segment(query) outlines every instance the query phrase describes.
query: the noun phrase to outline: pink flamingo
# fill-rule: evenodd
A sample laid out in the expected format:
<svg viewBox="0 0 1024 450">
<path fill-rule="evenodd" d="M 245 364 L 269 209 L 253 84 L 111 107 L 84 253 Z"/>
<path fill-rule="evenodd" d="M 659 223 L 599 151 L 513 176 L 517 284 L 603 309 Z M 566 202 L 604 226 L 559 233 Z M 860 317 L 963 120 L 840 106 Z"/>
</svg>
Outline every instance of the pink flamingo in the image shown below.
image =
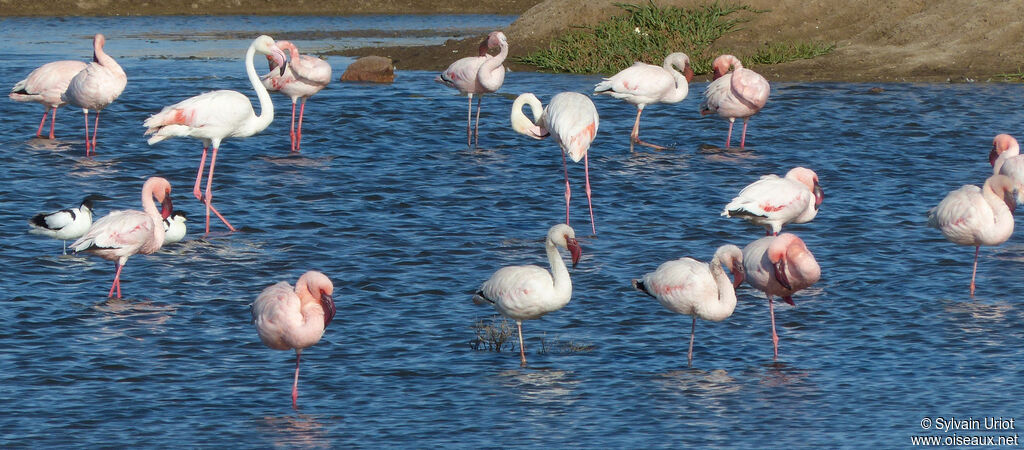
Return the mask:
<svg viewBox="0 0 1024 450">
<path fill-rule="evenodd" d="M 766 294 L 770 310 L 774 359 L 778 356 L 778 337 L 775 326 L 773 296 L 778 296 L 791 305 L 795 305 L 791 297 L 794 293 L 812 285 L 820 279 L 820 267 L 812 254 L 801 239 L 792 233 L 783 233 L 776 236 L 763 237 L 747 245 L 742 251 L 744 268 L 748 284 Z"/>
<path fill-rule="evenodd" d="M 811 221 L 816 215 L 823 200 L 823 192 L 819 184 L 818 177 L 814 171 L 801 167 L 792 168 L 783 179 L 774 174 L 762 176 L 759 180 L 747 186 L 725 207 L 721 215 L 728 217 L 738 217 L 766 227 L 766 234 L 778 235 L 783 225 L 790 223 L 805 223 Z"/>
<path fill-rule="evenodd" d="M 998 174 L 1006 175 L 1012 179 L 1017 186 L 1017 203 L 1024 203 L 1024 156 L 1020 155 L 1019 145 L 1016 139 L 1007 134 L 1001 134 L 994 137 L 992 149 L 989 156 L 990 163 L 993 167 L 993 175 Z M 1011 211 L 1016 208 L 1011 207 Z"/>
<path fill-rule="evenodd" d="M 325 60 L 309 55 L 300 55 L 296 46 L 288 41 L 283 40 L 275 42 L 279 48 L 290 52 L 290 60 L 283 71 L 277 70 L 285 61 L 275 60 L 274 55 L 267 55 L 268 62 L 271 72 L 262 77 L 263 85 L 269 90 L 279 92 L 291 98 L 292 102 L 291 123 L 290 135 L 291 139 L 291 151 L 296 152 L 300 151 L 304 110 L 306 100 L 327 86 L 331 80 L 332 72 L 331 66 Z M 298 98 L 302 98 L 297 129 L 295 121 L 295 109 Z"/>
<path fill-rule="evenodd" d="M 193 191 L 193 195 L 206 205 L 206 233 L 209 233 L 211 210 L 232 231 L 237 231 L 212 205 L 212 181 L 217 153 L 222 140 L 228 137 L 249 137 L 262 131 L 272 122 L 274 114 L 272 101 L 268 92 L 261 82 L 254 67 L 253 57 L 256 52 L 266 55 L 274 55 L 284 61 L 284 54 L 271 37 L 263 35 L 255 39 L 248 48 L 244 58 L 247 75 L 260 103 L 261 113 L 257 116 L 248 97 L 240 92 L 229 90 L 209 91 L 164 108 L 144 121 L 144 126 L 148 128 L 145 135 L 154 135 L 147 140 L 151 145 L 172 137 L 187 136 L 203 140 L 203 151 Z M 200 186 L 208 148 L 213 147 L 204 195 L 200 193 Z"/>
<path fill-rule="evenodd" d="M 691 336 L 688 353 L 688 365 L 692 365 L 693 345 L 697 318 L 719 322 L 727 318 L 734 312 L 737 301 L 735 290 L 744 279 L 743 254 L 737 246 L 728 244 L 718 247 L 710 264 L 701 262 L 691 258 L 683 258 L 663 263 L 653 272 L 646 274 L 641 278 L 632 280 L 633 287 L 653 297 L 666 308 L 676 313 L 692 315 Z M 732 284 L 722 266 L 728 267 L 734 278 Z"/>
<path fill-rule="evenodd" d="M 265 288 L 251 305 L 252 318 L 260 338 L 265 345 L 276 350 L 294 350 L 296 354 L 296 362 L 292 394 L 292 407 L 297 409 L 299 366 L 302 350 L 319 342 L 325 330 L 335 315 L 336 311 L 333 299 L 333 285 L 329 278 L 319 271 L 308 271 L 301 276 L 294 287 L 283 281 Z"/>
<path fill-rule="evenodd" d="M 575 238 L 575 231 L 567 224 L 558 224 L 548 230 L 545 246 L 551 272 L 535 265 L 515 266 L 503 267 L 493 274 L 474 295 L 473 300 L 476 304 L 489 304 L 495 307 L 500 314 L 516 321 L 519 338 L 521 365 L 526 366 L 526 360 L 522 334 L 522 321 L 536 319 L 546 314 L 560 309 L 570 302 L 572 291 L 572 285 L 568 270 L 556 247 L 565 248 L 569 250 L 574 268 L 578 262 L 583 251 Z"/>
<path fill-rule="evenodd" d="M 688 56 L 683 53 L 672 53 L 666 57 L 661 67 L 636 61 L 633 66 L 625 69 L 595 85 L 594 93 L 609 95 L 635 105 L 638 109 L 635 122 L 630 137 L 630 150 L 633 151 L 634 143 L 658 149 L 667 149 L 665 147 L 645 142 L 639 139 L 639 129 L 640 117 L 645 106 L 654 103 L 678 103 L 688 96 L 688 83 L 692 80 L 693 74 Z"/>
<path fill-rule="evenodd" d="M 67 103 L 60 98 L 66 90 L 72 78 L 87 67 L 86 63 L 80 61 L 65 60 L 47 63 L 35 69 L 24 79 L 15 84 L 9 95 L 11 99 L 21 102 L 36 102 L 41 104 L 45 107 L 44 114 L 37 131 L 36 138 L 40 137 L 49 112 L 52 108 L 52 115 L 49 139 L 55 139 L 54 131 L 57 109 Z"/>
<path fill-rule="evenodd" d="M 702 116 L 717 113 L 720 117 L 728 119 L 730 123 L 726 144 L 726 148 L 730 148 L 731 133 L 735 118 L 743 118 L 743 126 L 740 149 L 745 146 L 745 134 L 749 118 L 761 110 L 765 105 L 769 96 L 770 88 L 769 84 L 763 76 L 749 69 L 745 69 L 739 59 L 732 55 L 722 55 L 713 60 L 713 80 L 707 87 L 704 93 L 704 99 L 699 108 Z"/>
<path fill-rule="evenodd" d="M 569 202 L 571 197 L 565 156 L 567 152 L 574 162 L 584 159 L 586 181 L 585 188 L 593 231 L 596 236 L 596 225 L 594 224 L 589 177 L 588 150 L 598 130 L 599 120 L 596 108 L 591 100 L 584 95 L 574 92 L 562 92 L 552 98 L 547 107 L 543 107 L 539 99 L 532 93 L 521 94 L 514 102 L 511 114 L 512 128 L 517 132 L 538 139 L 542 139 L 550 134 L 559 144 L 562 151 L 563 167 L 565 177 L 566 223 L 569 223 Z M 532 120 L 521 111 L 525 103 L 529 105 L 533 116 Z"/>
<path fill-rule="evenodd" d="M 75 252 L 87 251 L 107 260 L 115 261 L 116 273 L 108 297 L 113 297 L 116 289 L 116 297 L 121 298 L 120 282 L 119 278 L 123 267 L 132 254 L 151 254 L 160 249 L 165 239 L 163 220 L 169 216 L 173 209 L 170 197 L 171 185 L 166 179 L 159 177 L 150 177 L 142 186 L 142 199 L 143 211 L 131 210 L 123 210 L 113 211 L 95 222 L 83 236 L 70 245 Z M 156 208 L 153 197 L 162 203 L 162 211 Z"/>
<path fill-rule="evenodd" d="M 969 295 L 974 296 L 978 256 L 981 245 L 996 246 L 1005 242 L 1012 235 L 1014 224 L 1012 212 L 1014 208 L 1013 192 L 1015 188 L 1015 182 L 1007 176 L 997 174 L 989 177 L 982 188 L 972 185 L 965 185 L 947 194 L 941 202 L 928 212 L 928 226 L 939 229 L 947 240 L 959 245 L 976 246 Z"/>
<path fill-rule="evenodd" d="M 505 69 L 502 65 L 508 54 L 509 47 L 506 36 L 500 31 L 493 31 L 481 43 L 479 49 L 479 56 L 461 58 L 453 63 L 434 80 L 447 86 L 459 90 L 460 93 L 468 95 L 469 107 L 467 118 L 467 144 L 471 149 L 474 145 L 473 138 L 478 142 L 478 135 L 480 108 L 483 94 L 495 92 L 502 86 L 505 74 Z M 472 99 L 474 94 L 478 94 L 476 125 L 470 134 L 472 114 Z M 500 50 L 497 55 L 488 55 L 487 50 L 498 46 Z"/>
<path fill-rule="evenodd" d="M 67 89 L 62 96 L 62 100 L 72 105 L 82 108 L 85 118 L 86 140 L 86 155 L 90 156 L 90 149 L 95 153 L 100 111 L 118 98 L 126 87 L 127 80 L 125 72 L 115 60 L 104 52 L 105 38 L 102 34 L 96 34 L 93 41 L 94 51 L 93 61 L 88 66 L 73 77 L 69 83 Z M 89 127 L 88 114 L 89 109 L 95 110 L 96 114 L 91 141 L 89 135 Z"/>
</svg>

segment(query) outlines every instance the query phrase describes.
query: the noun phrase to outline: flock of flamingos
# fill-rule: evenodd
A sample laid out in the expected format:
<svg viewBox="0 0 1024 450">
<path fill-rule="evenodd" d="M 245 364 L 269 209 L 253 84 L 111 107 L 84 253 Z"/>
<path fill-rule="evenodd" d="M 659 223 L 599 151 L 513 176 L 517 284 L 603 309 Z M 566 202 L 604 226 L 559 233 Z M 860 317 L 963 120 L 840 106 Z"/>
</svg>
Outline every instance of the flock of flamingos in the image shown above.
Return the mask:
<svg viewBox="0 0 1024 450">
<path fill-rule="evenodd" d="M 774 318 L 774 296 L 793 304 L 792 295 L 820 280 L 820 266 L 799 236 L 780 232 L 785 224 L 811 222 L 824 201 L 816 172 L 797 166 L 783 176 L 765 175 L 744 188 L 722 211 L 723 216 L 740 218 L 764 227 L 767 235 L 743 247 L 722 245 L 708 264 L 687 257 L 663 263 L 656 270 L 632 281 L 633 287 L 653 297 L 672 312 L 693 316 L 688 361 L 691 365 L 696 318 L 720 322 L 732 315 L 737 301 L 735 289 L 744 281 L 767 295 L 771 317 L 774 358 L 779 357 Z M 274 120 L 270 91 L 278 91 L 292 99 L 291 151 L 300 151 L 305 101 L 330 83 L 332 69 L 323 59 L 300 54 L 295 45 L 263 35 L 253 41 L 244 55 L 245 70 L 259 101 L 260 114 L 256 114 L 249 97 L 232 89 L 206 92 L 164 108 L 143 122 L 151 145 L 172 137 L 186 136 L 203 140 L 203 150 L 192 194 L 206 206 L 205 231 L 209 232 L 211 211 L 232 231 L 236 230 L 212 204 L 212 183 L 217 153 L 223 139 L 249 137 L 262 131 Z M 551 271 L 534 265 L 502 267 L 484 282 L 472 299 L 479 304 L 488 304 L 517 324 L 521 364 L 526 365 L 521 323 L 560 309 L 570 301 L 573 287 L 559 248 L 567 249 L 574 267 L 583 252 L 569 223 L 570 188 L 565 156 L 584 162 L 588 203 L 591 195 L 587 152 L 600 126 L 596 107 L 587 95 L 566 91 L 552 97 L 545 107 L 534 94 L 524 93 L 514 101 L 510 119 L 514 131 L 539 140 L 549 136 L 561 147 L 565 178 L 566 222 L 549 228 L 545 245 Z M 92 222 L 92 197 L 87 197 L 79 207 L 35 215 L 29 222 L 31 232 L 73 242 L 70 246 L 74 252 L 89 252 L 115 263 L 115 274 L 108 296 L 121 298 L 120 273 L 130 255 L 154 253 L 164 245 L 184 238 L 186 217 L 172 208 L 170 182 L 153 176 L 144 183 L 141 197 L 143 210 L 118 210 Z M 929 214 L 928 223 L 955 244 L 976 246 L 970 293 L 974 294 L 978 252 L 981 245 L 1000 245 L 1013 231 L 1014 191 L 1024 199 L 1024 160 L 1016 140 L 1007 134 L 995 137 L 990 155 L 994 173 L 981 187 L 965 186 L 949 193 Z M 53 139 L 57 109 L 65 103 L 82 108 L 85 118 L 87 156 L 95 152 L 100 111 L 118 98 L 127 83 L 126 73 L 104 50 L 104 35 L 95 35 L 93 62 L 57 61 L 40 66 L 13 87 L 9 96 L 16 101 L 37 102 L 47 107 L 36 135 L 40 136 L 51 112 L 49 138 Z M 252 316 L 261 341 L 270 348 L 297 352 L 291 405 L 296 406 L 301 350 L 317 343 L 335 314 L 332 281 L 319 271 L 308 271 L 293 286 L 284 281 L 264 289 L 252 304 Z M 640 117 L 647 104 L 682 102 L 693 75 L 687 54 L 671 53 L 660 66 L 638 62 L 597 84 L 592 91 L 629 102 L 638 108 L 629 143 L 664 149 L 639 138 Z M 725 147 L 730 147 L 733 121 L 744 119 L 740 147 L 744 147 L 747 121 L 766 105 L 770 89 L 767 81 L 731 55 L 721 55 L 713 61 L 713 81 L 707 86 L 700 108 L 701 115 L 715 114 L 730 121 Z M 435 80 L 468 96 L 467 145 L 473 147 L 478 138 L 480 96 L 497 91 L 504 81 L 508 41 L 503 33 L 495 30 L 480 44 L 479 55 L 456 60 Z M 252 61 L 256 53 L 267 56 L 270 73 L 259 77 Z M 207 154 L 211 147 L 205 190 L 201 190 Z M 473 95 L 478 95 L 475 127 L 473 123 Z M 96 111 L 90 136 L 89 110 Z M 294 114 L 298 99 L 302 101 L 297 122 Z M 592 233 L 597 233 L 590 206 Z M 523 113 L 528 105 L 532 116 Z"/>
</svg>

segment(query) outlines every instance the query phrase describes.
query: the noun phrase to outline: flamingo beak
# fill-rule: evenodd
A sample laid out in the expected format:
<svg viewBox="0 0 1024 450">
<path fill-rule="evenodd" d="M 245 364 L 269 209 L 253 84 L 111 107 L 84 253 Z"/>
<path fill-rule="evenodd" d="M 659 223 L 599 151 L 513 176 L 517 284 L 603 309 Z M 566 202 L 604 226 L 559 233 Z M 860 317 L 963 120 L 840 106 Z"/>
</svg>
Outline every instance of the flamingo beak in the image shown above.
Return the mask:
<svg viewBox="0 0 1024 450">
<path fill-rule="evenodd" d="M 336 313 L 336 309 L 335 304 L 331 295 L 325 293 L 321 293 L 320 303 L 324 311 L 324 327 L 326 328 L 333 319 Z"/>
<path fill-rule="evenodd" d="M 686 64 L 685 68 L 684 69 L 683 74 L 688 83 L 690 83 L 694 77 L 694 73 L 692 69 L 689 64 Z"/>
<path fill-rule="evenodd" d="M 816 180 L 812 191 L 814 195 L 815 200 L 814 209 L 818 210 L 823 201 L 824 194 L 822 189 Z"/>
<path fill-rule="evenodd" d="M 171 199 L 169 192 L 165 195 L 162 205 L 161 215 L 163 219 L 167 219 L 173 212 L 173 207 Z"/>
<path fill-rule="evenodd" d="M 736 264 L 732 270 L 734 278 L 733 286 L 734 290 L 739 288 L 741 284 L 745 279 L 745 272 L 742 264 Z"/>
<path fill-rule="evenodd" d="M 783 295 L 782 300 L 789 304 L 793 306 L 795 306 L 795 302 L 793 300 L 791 296 L 784 296 Z"/>
<path fill-rule="evenodd" d="M 778 283 L 785 288 L 792 291 L 792 287 L 788 279 L 786 272 L 786 262 L 785 258 L 781 258 L 778 262 L 774 264 L 774 276 Z"/>
<path fill-rule="evenodd" d="M 490 47 L 489 44 L 489 37 L 483 40 L 480 44 L 478 50 L 479 55 L 477 56 L 485 56 Z"/>
<path fill-rule="evenodd" d="M 995 162 L 999 155 L 999 153 L 998 153 L 995 145 L 993 145 L 992 149 L 990 152 L 989 157 L 990 165 L 994 166 Z"/>
<path fill-rule="evenodd" d="M 577 239 L 573 238 L 567 238 L 567 247 L 571 255 L 572 267 L 575 268 L 582 254 L 582 249 L 578 243 Z"/>
</svg>

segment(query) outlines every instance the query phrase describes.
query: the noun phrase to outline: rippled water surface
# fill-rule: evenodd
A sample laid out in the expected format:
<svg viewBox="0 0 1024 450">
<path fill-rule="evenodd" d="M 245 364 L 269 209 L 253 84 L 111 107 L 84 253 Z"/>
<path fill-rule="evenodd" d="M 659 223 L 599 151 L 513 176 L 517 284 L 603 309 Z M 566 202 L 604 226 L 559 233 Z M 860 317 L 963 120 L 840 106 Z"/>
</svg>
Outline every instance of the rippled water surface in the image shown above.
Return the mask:
<svg viewBox="0 0 1024 450">
<path fill-rule="evenodd" d="M 524 325 L 530 365 L 521 369 L 516 353 L 473 350 L 474 323 L 494 318 L 493 310 L 471 304 L 470 295 L 498 267 L 513 264 L 545 264 L 542 240 L 549 226 L 564 219 L 562 162 L 556 144 L 516 135 L 507 125 L 513 95 L 531 90 L 545 101 L 561 90 L 588 92 L 600 77 L 509 73 L 499 94 L 485 97 L 479 150 L 465 148 L 465 98 L 432 81 L 434 73 L 401 70 L 394 85 L 333 84 L 308 102 L 302 154 L 288 154 L 288 99 L 275 95 L 277 118 L 265 133 L 224 142 L 216 165 L 215 204 L 241 231 L 202 235 L 201 204 L 190 195 L 202 146 L 185 137 L 147 146 L 141 121 L 164 106 L 210 89 L 229 88 L 251 94 L 240 60 L 249 39 L 262 31 L 319 49 L 349 45 L 345 38 L 315 37 L 312 30 L 386 28 L 414 30 L 450 23 L 452 34 L 506 25 L 507 17 L 445 17 L 440 19 L 363 17 L 354 19 L 182 18 L 32 19 L 2 20 L 4 83 L 11 86 L 39 64 L 58 59 L 89 59 L 93 32 L 108 34 L 107 51 L 123 65 L 130 79 L 123 95 L 101 114 L 98 156 L 85 159 L 81 112 L 60 109 L 56 141 L 33 139 L 42 107 L 0 101 L 0 215 L 3 303 L 0 307 L 0 441 L 7 446 L 390 446 L 779 447 L 828 445 L 907 446 L 925 417 L 1022 417 L 1024 245 L 1018 235 L 999 248 L 983 248 L 976 297 L 967 297 L 972 249 L 953 245 L 925 225 L 925 212 L 954 187 L 982 183 L 990 169 L 986 157 L 992 136 L 1002 131 L 1021 136 L 1023 87 L 1004 84 L 899 84 L 775 83 L 768 106 L 750 124 L 746 151 L 720 152 L 728 123 L 696 113 L 704 82 L 693 82 L 689 98 L 676 105 L 652 105 L 642 118 L 642 138 L 675 147 L 669 151 L 627 149 L 635 108 L 609 97 L 594 98 L 602 123 L 589 158 L 598 234 L 590 235 L 581 163 L 568 167 L 573 189 L 572 222 L 581 238 L 585 256 L 572 274 L 575 295 L 567 307 Z M 767 301 L 744 285 L 734 315 L 722 323 L 699 322 L 692 369 L 685 364 L 689 317 L 674 315 L 630 287 L 630 280 L 683 255 L 707 260 L 721 243 L 747 244 L 764 231 L 718 214 L 724 204 L 759 175 L 784 172 L 797 164 L 816 169 L 826 196 L 816 220 L 790 228 L 804 239 L 822 266 L 823 280 L 777 309 L 781 357 L 773 363 Z M 60 242 L 26 233 L 26 219 L 38 212 L 72 206 L 88 193 L 104 194 L 96 214 L 138 206 L 140 184 L 154 174 L 170 179 L 176 207 L 190 214 L 190 233 L 182 243 L 130 260 L 124 271 L 122 300 L 105 299 L 114 265 L 97 257 L 60 254 Z M 248 305 L 267 284 L 294 280 L 307 269 L 320 269 L 334 281 L 338 313 L 320 343 L 303 353 L 298 412 L 289 405 L 295 354 L 263 347 L 250 321 Z M 335 78 L 352 61 L 332 56 Z"/>
</svg>

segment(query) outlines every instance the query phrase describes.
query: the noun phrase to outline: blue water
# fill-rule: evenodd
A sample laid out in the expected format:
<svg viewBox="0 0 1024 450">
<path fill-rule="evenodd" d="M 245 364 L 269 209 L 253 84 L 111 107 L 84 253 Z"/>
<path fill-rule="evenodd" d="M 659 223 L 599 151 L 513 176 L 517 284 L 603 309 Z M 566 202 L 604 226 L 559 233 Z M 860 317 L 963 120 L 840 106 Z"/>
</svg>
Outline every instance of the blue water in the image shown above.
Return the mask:
<svg viewBox="0 0 1024 450">
<path fill-rule="evenodd" d="M 0 312 L 0 444 L 6 447 L 115 446 L 507 447 L 723 447 L 909 446 L 911 435 L 953 436 L 921 427 L 922 418 L 1022 417 L 1024 245 L 1017 235 L 1000 247 L 982 249 L 976 297 L 967 297 L 973 249 L 953 245 L 925 225 L 925 212 L 958 186 L 984 182 L 991 138 L 1000 131 L 1022 136 L 1024 86 L 1011 84 L 897 84 L 775 83 L 768 105 L 750 124 L 747 151 L 719 152 L 728 124 L 696 113 L 704 82 L 695 82 L 686 101 L 649 107 L 640 125 L 643 139 L 675 147 L 669 151 L 627 150 L 635 108 L 608 97 L 593 98 L 603 120 L 589 157 L 598 235 L 590 234 L 581 163 L 569 166 L 573 192 L 572 220 L 584 248 L 569 306 L 523 326 L 530 365 L 521 369 L 516 351 L 473 350 L 474 323 L 495 318 L 492 310 L 471 304 L 470 294 L 501 265 L 545 264 L 542 241 L 548 227 L 564 219 L 562 163 L 555 143 L 518 136 L 507 125 L 513 95 L 531 90 L 545 101 L 561 90 L 589 91 L 600 77 L 510 72 L 499 94 L 484 98 L 479 150 L 465 148 L 465 98 L 432 81 L 434 73 L 399 70 L 394 85 L 334 84 L 308 101 L 302 154 L 288 153 L 288 101 L 275 95 L 277 118 L 260 136 L 225 140 L 217 161 L 213 202 L 241 231 L 229 234 L 215 218 L 213 234 L 202 236 L 202 205 L 191 196 L 201 143 L 181 137 L 148 147 L 141 121 L 164 106 L 215 87 L 251 92 L 239 61 L 247 40 L 182 40 L 193 28 L 238 31 L 243 35 L 281 29 L 276 38 L 349 20 L 354 30 L 407 20 L 410 31 L 421 18 L 370 18 L 270 22 L 267 18 L 100 18 L 2 20 L 4 83 L 10 85 L 51 59 L 89 59 L 92 32 L 108 34 L 107 52 L 119 60 L 130 78 L 124 94 L 101 114 L 98 156 L 85 158 L 80 111 L 60 109 L 56 142 L 33 139 L 42 107 L 0 101 L 0 262 L 4 266 Z M 766 300 L 744 285 L 734 315 L 722 323 L 698 322 L 693 368 L 685 365 L 690 318 L 672 314 L 630 287 L 630 280 L 682 255 L 707 260 L 721 243 L 745 244 L 761 236 L 762 229 L 718 214 L 738 190 L 764 173 L 783 173 L 797 164 L 816 169 L 826 196 L 816 220 L 788 228 L 803 238 L 822 266 L 822 281 L 795 296 L 796 305 L 776 308 L 781 352 L 773 363 Z M 60 242 L 28 234 L 25 221 L 35 213 L 73 205 L 89 192 L 104 194 L 96 213 L 138 207 L 141 183 L 154 174 L 171 180 L 175 206 L 190 215 L 187 240 L 149 256 L 133 256 L 124 270 L 121 300 L 106 299 L 114 264 L 89 255 L 60 256 Z M 248 305 L 267 284 L 294 280 L 308 268 L 322 270 L 334 281 L 338 313 L 321 342 L 303 353 L 298 412 L 289 405 L 295 354 L 263 347 L 250 321 Z M 475 18 L 445 17 L 453 29 L 470 27 Z M 336 77 L 351 60 L 331 57 Z M 583 346 L 575 352 L 551 343 Z"/>
</svg>

